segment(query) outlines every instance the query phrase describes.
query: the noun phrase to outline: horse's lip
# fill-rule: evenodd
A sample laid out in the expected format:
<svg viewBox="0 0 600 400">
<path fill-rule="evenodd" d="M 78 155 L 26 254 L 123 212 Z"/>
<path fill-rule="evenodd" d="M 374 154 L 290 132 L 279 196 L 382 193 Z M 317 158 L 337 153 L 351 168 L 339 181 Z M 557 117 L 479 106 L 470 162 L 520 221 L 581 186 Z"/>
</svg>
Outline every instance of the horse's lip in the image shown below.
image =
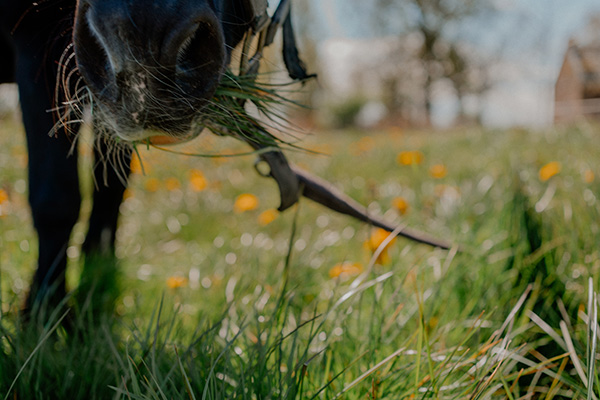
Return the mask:
<svg viewBox="0 0 600 400">
<path fill-rule="evenodd" d="M 182 143 L 191 140 L 191 137 L 178 138 L 166 135 L 155 135 L 151 136 L 147 139 L 150 144 L 156 146 L 173 145 Z"/>
<path fill-rule="evenodd" d="M 190 134 L 183 136 L 178 136 L 180 137 L 158 134 L 156 135 L 152 135 L 147 138 L 148 143 L 154 146 L 158 146 L 175 145 L 184 143 L 192 140 L 200 134 Z"/>
</svg>

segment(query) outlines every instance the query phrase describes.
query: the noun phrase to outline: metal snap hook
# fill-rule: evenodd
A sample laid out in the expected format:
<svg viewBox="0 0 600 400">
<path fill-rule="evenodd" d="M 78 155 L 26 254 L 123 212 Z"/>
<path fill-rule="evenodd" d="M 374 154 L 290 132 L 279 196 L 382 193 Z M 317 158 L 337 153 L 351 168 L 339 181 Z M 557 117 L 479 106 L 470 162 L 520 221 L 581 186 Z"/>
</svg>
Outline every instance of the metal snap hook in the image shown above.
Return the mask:
<svg viewBox="0 0 600 400">
<path fill-rule="evenodd" d="M 261 158 L 257 158 L 257 159 L 254 164 L 254 167 L 256 171 L 260 176 L 265 177 L 270 177 L 272 176 L 271 172 L 271 168 L 268 162 L 265 160 Z"/>
</svg>

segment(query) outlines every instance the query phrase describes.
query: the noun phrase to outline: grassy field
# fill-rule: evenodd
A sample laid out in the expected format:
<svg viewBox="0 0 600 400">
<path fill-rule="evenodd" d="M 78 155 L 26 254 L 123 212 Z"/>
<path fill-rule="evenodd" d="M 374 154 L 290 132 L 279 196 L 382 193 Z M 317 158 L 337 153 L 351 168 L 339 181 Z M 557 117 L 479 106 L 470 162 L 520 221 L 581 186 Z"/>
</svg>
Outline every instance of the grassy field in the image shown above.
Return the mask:
<svg viewBox="0 0 600 400">
<path fill-rule="evenodd" d="M 456 243 L 460 250 L 444 251 L 398 239 L 383 248 L 382 233 L 306 201 L 279 215 L 276 184 L 255 174 L 253 156 L 211 159 L 198 155 L 243 152 L 247 149 L 227 139 L 208 136 L 177 150 L 198 156 L 183 156 L 154 149 L 140 149 L 141 160 L 123 205 L 117 246 L 120 292 L 113 315 L 92 315 L 85 303 L 72 305 L 65 318 L 76 323 L 68 331 L 59 322 L 67 309 L 57 311 L 46 325 L 22 327 L 16 316 L 25 296 L 36 258 L 36 245 L 26 200 L 26 153 L 21 126 L 9 119 L 0 121 L 0 263 L 1 268 L 0 398 L 245 399 L 594 398 L 599 394 L 595 338 L 595 300 L 589 292 L 600 284 L 599 214 L 600 172 L 600 129 L 585 124 L 567 129 L 491 131 L 468 129 L 449 132 L 359 131 L 318 132 L 303 139 L 301 145 L 322 155 L 299 151 L 288 154 L 296 163 L 333 182 L 375 213 Z M 77 225 L 69 251 L 68 287 L 76 289 L 81 271 L 79 247 L 84 238 L 85 224 Z M 88 194 L 93 184 L 89 178 L 90 148 L 82 145 L 82 191 Z M 82 215 L 90 213 L 89 195 L 85 199 Z"/>
</svg>

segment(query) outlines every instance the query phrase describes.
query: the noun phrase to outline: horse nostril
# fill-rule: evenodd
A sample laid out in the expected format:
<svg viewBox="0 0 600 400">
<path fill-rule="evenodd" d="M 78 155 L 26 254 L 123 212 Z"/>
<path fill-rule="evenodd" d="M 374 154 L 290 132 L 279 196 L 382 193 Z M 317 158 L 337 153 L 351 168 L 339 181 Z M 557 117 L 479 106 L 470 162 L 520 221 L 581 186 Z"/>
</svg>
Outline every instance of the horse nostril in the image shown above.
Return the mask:
<svg viewBox="0 0 600 400">
<path fill-rule="evenodd" d="M 99 37 L 95 34 L 87 17 L 76 20 L 74 32 L 74 42 L 77 65 L 80 72 L 89 86 L 99 95 L 106 97 L 112 97 L 116 96 L 115 89 L 115 76 L 114 69 L 106 49 L 100 41 Z"/>
<path fill-rule="evenodd" d="M 194 95 L 198 95 L 203 91 L 210 91 L 220 74 L 225 63 L 225 49 L 223 35 L 215 18 L 209 16 L 197 20 L 185 29 L 180 29 L 172 34 L 166 42 L 163 53 L 169 59 L 164 61 L 165 65 L 174 65 L 175 81 L 185 92 Z"/>
</svg>

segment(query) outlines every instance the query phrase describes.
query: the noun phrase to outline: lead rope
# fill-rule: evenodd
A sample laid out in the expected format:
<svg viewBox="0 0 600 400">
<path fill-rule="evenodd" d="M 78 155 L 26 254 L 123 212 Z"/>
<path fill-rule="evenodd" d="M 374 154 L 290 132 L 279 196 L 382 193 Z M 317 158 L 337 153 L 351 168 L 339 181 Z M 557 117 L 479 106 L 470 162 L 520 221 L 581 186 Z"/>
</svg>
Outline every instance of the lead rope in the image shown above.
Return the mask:
<svg viewBox="0 0 600 400">
<path fill-rule="evenodd" d="M 419 231 L 402 226 L 395 226 L 377 217 L 370 215 L 366 208 L 341 192 L 329 183 L 289 164 L 283 152 L 277 148 L 269 147 L 256 141 L 250 140 L 251 134 L 239 136 L 259 153 L 259 158 L 255 164 L 255 168 L 260 175 L 273 178 L 279 186 L 281 201 L 279 211 L 283 211 L 295 204 L 303 196 L 323 205 L 332 210 L 350 216 L 374 226 L 382 228 L 395 235 L 403 236 L 414 241 L 445 249 L 453 247 L 452 243 L 435 238 Z M 256 80 L 264 48 L 272 44 L 275 36 L 279 29 L 283 29 L 283 58 L 290 77 L 295 80 L 305 80 L 315 76 L 306 73 L 306 69 L 299 57 L 291 20 L 291 5 L 290 0 L 281 0 L 273 16 L 269 17 L 265 8 L 263 13 L 255 19 L 255 24 L 245 35 L 239 69 L 240 76 L 246 76 L 250 79 Z M 253 56 L 249 57 L 252 42 L 258 37 L 256 50 Z M 247 99 L 239 99 L 239 103 L 243 108 Z M 259 125 L 257 129 L 265 129 Z M 264 164 L 269 165 L 266 169 Z"/>
</svg>

